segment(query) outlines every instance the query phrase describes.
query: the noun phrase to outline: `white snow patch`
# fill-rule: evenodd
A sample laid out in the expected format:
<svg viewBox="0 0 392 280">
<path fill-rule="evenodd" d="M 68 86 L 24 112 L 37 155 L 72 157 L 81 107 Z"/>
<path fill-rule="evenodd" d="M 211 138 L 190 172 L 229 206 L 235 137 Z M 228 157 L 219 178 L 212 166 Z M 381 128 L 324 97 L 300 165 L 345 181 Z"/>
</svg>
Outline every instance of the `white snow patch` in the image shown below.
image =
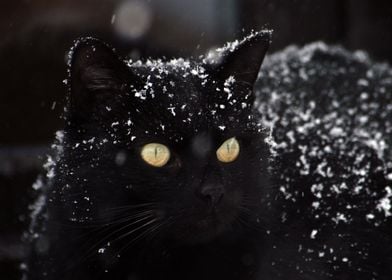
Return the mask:
<svg viewBox="0 0 392 280">
<path fill-rule="evenodd" d="M 376 207 L 380 212 L 384 212 L 385 216 L 388 217 L 392 216 L 391 210 L 392 208 L 391 198 L 392 196 L 392 190 L 389 186 L 385 188 L 386 192 L 386 196 L 381 199 L 380 199 L 378 204 Z"/>
</svg>

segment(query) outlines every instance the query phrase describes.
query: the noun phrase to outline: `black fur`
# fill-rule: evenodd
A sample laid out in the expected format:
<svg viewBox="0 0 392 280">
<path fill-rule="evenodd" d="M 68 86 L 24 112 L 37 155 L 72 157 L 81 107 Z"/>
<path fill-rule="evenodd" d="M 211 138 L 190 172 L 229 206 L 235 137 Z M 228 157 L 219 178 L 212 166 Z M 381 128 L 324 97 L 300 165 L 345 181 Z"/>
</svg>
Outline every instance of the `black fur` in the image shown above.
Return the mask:
<svg viewBox="0 0 392 280">
<path fill-rule="evenodd" d="M 25 275 L 28 279 L 172 279 L 391 279 L 391 225 L 387 207 L 379 207 L 381 202 L 387 202 L 392 157 L 388 154 L 391 136 L 391 70 L 386 66 L 373 66 L 341 50 L 333 51 L 319 47 L 308 51 L 288 50 L 285 57 L 275 55 L 268 59 L 259 77 L 254 94 L 252 90 L 270 41 L 270 32 L 264 30 L 218 50 L 218 55 L 208 56 L 198 61 L 177 60 L 167 61 L 125 62 L 119 59 L 110 48 L 96 39 L 86 38 L 77 42 L 70 55 L 70 93 L 66 116 L 66 126 L 57 146 L 57 157 L 49 168 L 48 181 L 35 207 L 30 231 L 31 253 Z M 167 165 L 161 168 L 149 167 L 140 157 L 141 146 L 153 142 L 163 143 L 171 149 L 172 156 Z M 366 91 L 380 112 L 365 110 L 361 113 L 370 118 L 369 126 L 360 124 L 347 110 L 369 104 L 358 95 L 363 79 L 370 70 L 374 72 Z M 229 137 L 236 137 L 240 143 L 240 156 L 233 163 L 220 163 L 215 156 L 216 149 Z M 223 198 L 218 205 L 211 205 L 200 192 L 207 185 L 224 190 Z M 356 128 L 378 135 L 375 144 L 359 132 Z M 385 145 L 376 149 L 382 139 Z"/>
<path fill-rule="evenodd" d="M 269 57 L 260 73 L 260 78 L 255 86 L 259 109 L 263 116 L 263 125 L 273 127 L 271 134 L 273 176 L 275 184 L 280 187 L 279 211 L 282 220 L 276 225 L 280 234 L 275 234 L 273 257 L 273 275 L 282 275 L 283 279 L 392 279 L 392 227 L 390 207 L 392 176 L 392 69 L 387 65 L 374 63 L 362 52 L 350 53 L 339 47 L 329 47 L 321 43 L 316 43 L 301 49 L 293 47 Z"/>
</svg>

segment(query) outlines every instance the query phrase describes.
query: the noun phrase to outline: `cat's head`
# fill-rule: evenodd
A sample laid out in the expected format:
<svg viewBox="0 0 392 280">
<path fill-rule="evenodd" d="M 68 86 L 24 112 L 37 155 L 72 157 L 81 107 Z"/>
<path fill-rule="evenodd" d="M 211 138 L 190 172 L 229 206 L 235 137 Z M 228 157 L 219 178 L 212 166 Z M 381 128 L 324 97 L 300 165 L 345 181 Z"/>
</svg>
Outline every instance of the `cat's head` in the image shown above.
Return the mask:
<svg viewBox="0 0 392 280">
<path fill-rule="evenodd" d="M 65 132 L 64 153 L 60 163 L 63 202 L 69 208 L 68 217 L 82 222 L 109 220 L 116 222 L 119 216 L 128 218 L 129 223 L 136 223 L 122 231 L 137 230 L 138 234 L 161 230 L 165 237 L 183 242 L 204 242 L 231 231 L 240 231 L 248 224 L 256 221 L 256 213 L 269 187 L 267 170 L 268 164 L 268 149 L 264 141 L 265 135 L 259 124 L 259 116 L 253 105 L 254 98 L 252 89 L 269 44 L 270 32 L 266 31 L 252 34 L 241 41 L 230 44 L 199 60 L 176 59 L 164 61 L 130 62 L 119 59 L 112 49 L 98 40 L 90 38 L 80 39 L 71 52 L 70 69 L 70 93 Z"/>
</svg>

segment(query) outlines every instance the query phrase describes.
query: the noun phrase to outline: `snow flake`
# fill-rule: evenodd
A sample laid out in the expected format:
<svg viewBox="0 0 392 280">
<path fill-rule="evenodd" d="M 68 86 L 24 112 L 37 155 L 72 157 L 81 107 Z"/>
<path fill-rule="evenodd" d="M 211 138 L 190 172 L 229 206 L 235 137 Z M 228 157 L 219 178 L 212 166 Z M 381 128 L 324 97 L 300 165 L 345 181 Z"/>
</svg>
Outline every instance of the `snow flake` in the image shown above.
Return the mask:
<svg viewBox="0 0 392 280">
<path fill-rule="evenodd" d="M 224 129 L 225 131 L 226 126 L 222 125 L 223 126 L 218 126 L 219 129 L 223 131 Z"/>
<path fill-rule="evenodd" d="M 392 190 L 389 186 L 385 188 L 386 192 L 386 196 L 381 199 L 380 199 L 378 204 L 376 207 L 380 212 L 384 212 L 385 216 L 387 217 L 392 216 L 391 210 L 392 208 L 392 204 L 391 200 L 392 196 Z"/>
<path fill-rule="evenodd" d="M 170 111 L 173 116 L 176 116 L 175 109 L 175 107 L 168 107 L 167 109 Z"/>
<path fill-rule="evenodd" d="M 98 251 L 99 254 L 103 254 L 104 253 L 106 249 L 104 248 L 99 248 Z"/>
</svg>

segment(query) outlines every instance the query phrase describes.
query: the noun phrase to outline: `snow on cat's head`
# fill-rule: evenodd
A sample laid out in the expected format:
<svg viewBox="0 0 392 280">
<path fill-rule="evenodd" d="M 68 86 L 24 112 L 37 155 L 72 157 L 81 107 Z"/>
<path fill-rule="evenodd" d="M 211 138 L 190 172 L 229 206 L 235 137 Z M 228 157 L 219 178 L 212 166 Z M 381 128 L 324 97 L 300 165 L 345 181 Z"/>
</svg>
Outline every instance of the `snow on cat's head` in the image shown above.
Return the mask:
<svg viewBox="0 0 392 280">
<path fill-rule="evenodd" d="M 144 223 L 135 223 L 139 226 L 166 228 L 166 238 L 186 242 L 203 242 L 232 230 L 240 232 L 244 227 L 240 220 L 255 224 L 258 217 L 253 208 L 260 207 L 260 201 L 268 190 L 267 160 L 268 149 L 262 127 L 258 123 L 258 113 L 253 107 L 253 86 L 269 44 L 270 32 L 264 31 L 252 34 L 242 40 L 218 50 L 220 61 L 205 59 L 194 61 L 181 59 L 136 61 L 123 61 L 107 46 L 96 39 L 86 38 L 78 41 L 70 54 L 70 88 L 69 103 L 66 114 L 67 125 L 65 129 L 64 148 L 64 157 L 60 160 L 59 169 L 66 170 L 57 180 L 64 185 L 58 197 L 65 207 L 71 208 L 67 218 L 74 221 L 87 222 L 107 218 L 107 209 L 124 206 L 131 212 L 147 215 Z M 81 191 L 83 195 L 71 195 Z M 109 214 L 109 219 L 117 219 Z"/>
</svg>

